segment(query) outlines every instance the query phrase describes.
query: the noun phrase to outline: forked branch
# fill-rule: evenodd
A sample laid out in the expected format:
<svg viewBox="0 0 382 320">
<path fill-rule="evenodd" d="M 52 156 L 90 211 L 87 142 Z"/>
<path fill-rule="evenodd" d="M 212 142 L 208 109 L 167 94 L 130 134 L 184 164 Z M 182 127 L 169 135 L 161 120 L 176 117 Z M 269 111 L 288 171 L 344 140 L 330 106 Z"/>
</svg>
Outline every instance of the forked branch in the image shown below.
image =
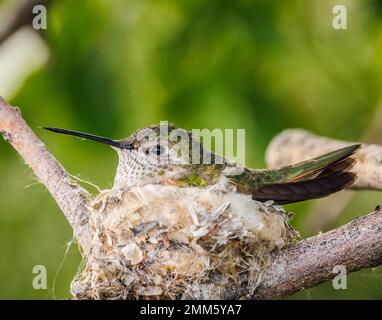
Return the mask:
<svg viewBox="0 0 382 320">
<path fill-rule="evenodd" d="M 272 299 L 285 297 L 305 288 L 309 288 L 334 277 L 333 268 L 337 265 L 343 265 L 350 272 L 382 264 L 382 211 L 376 211 L 341 227 L 294 244 L 272 254 L 272 263 L 263 276 L 259 286 L 254 294 L 254 298 Z M 1 98 L 0 103 L 0 130 L 4 137 L 15 149 L 49 191 L 58 204 L 74 231 L 75 236 L 85 256 L 91 248 L 92 230 L 90 226 L 87 206 L 89 199 L 88 193 L 76 183 L 47 149 L 22 118 L 18 109 L 12 107 Z M 306 131 L 288 131 L 286 136 L 280 136 L 271 143 L 267 155 L 268 163 L 273 166 L 296 162 L 345 145 L 349 143 L 314 136 Z M 365 145 L 360 156 L 360 164 L 354 169 L 360 174 L 355 187 L 366 188 L 382 189 L 382 148 L 378 146 L 369 146 Z"/>
</svg>

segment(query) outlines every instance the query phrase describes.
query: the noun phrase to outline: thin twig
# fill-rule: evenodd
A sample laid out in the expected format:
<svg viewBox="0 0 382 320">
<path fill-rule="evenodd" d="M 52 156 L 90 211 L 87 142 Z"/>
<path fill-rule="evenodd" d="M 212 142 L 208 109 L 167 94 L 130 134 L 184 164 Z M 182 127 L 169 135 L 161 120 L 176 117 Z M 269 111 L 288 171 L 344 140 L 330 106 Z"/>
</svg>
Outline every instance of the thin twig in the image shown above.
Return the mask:
<svg viewBox="0 0 382 320">
<path fill-rule="evenodd" d="M 12 18 L 1 25 L 0 30 L 0 46 L 4 42 L 13 34 L 22 27 L 26 25 L 32 26 L 32 21 L 35 16 L 33 12 L 34 6 L 38 5 L 42 5 L 46 6 L 50 4 L 51 1 L 43 0 L 24 0 L 12 3 L 12 6 L 6 14 Z M 38 32 L 41 33 L 41 31 Z"/>
<path fill-rule="evenodd" d="M 377 211 L 341 227 L 294 244 L 272 254 L 270 267 L 265 271 L 253 298 L 269 299 L 282 298 L 305 288 L 309 288 L 335 276 L 332 269 L 337 265 L 343 265 L 350 272 L 382 264 L 382 211 Z M 91 240 L 93 236 L 89 221 L 87 205 L 89 197 L 88 193 L 75 182 L 28 126 L 17 109 L 10 106 L 4 100 L 0 99 L 0 130 L 6 140 L 12 145 L 34 172 L 39 179 L 47 188 L 60 207 L 74 231 L 75 237 L 82 248 L 84 257 L 91 249 Z M 296 136 L 298 144 L 294 144 L 289 141 L 281 141 L 280 137 L 272 143 L 268 152 L 268 157 L 272 164 L 279 164 L 285 161 L 292 161 L 301 160 L 302 156 L 308 157 L 343 146 L 349 143 L 314 136 L 304 131 L 299 131 Z M 377 189 L 381 189 L 382 181 L 381 165 L 382 153 L 381 147 L 365 145 L 360 158 L 360 164 L 355 168 L 360 175 L 356 185 L 359 188 L 371 187 Z M 284 159 L 283 156 L 290 156 L 296 153 L 292 146 L 301 153 L 291 159 Z M 301 143 L 304 139 L 310 143 L 305 144 Z M 282 155 L 276 156 L 279 151 Z"/>
<path fill-rule="evenodd" d="M 28 126 L 21 116 L 19 110 L 10 106 L 6 101 L 0 98 L 0 130 L 5 140 L 9 142 L 16 150 L 42 183 L 44 184 L 58 204 L 73 229 L 75 237 L 81 247 L 86 253 L 89 247 L 92 234 L 88 219 L 88 212 L 87 205 L 89 197 L 88 192 L 78 185 L 68 174 L 56 159 L 52 155 L 41 141 Z"/>
</svg>

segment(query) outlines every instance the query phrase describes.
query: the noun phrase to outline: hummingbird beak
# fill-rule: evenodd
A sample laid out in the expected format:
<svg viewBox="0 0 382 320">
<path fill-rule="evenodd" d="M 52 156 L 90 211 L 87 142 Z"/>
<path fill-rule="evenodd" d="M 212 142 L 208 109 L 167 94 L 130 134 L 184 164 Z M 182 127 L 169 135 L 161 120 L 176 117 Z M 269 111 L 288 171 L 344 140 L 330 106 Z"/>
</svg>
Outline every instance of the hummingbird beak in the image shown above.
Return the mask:
<svg viewBox="0 0 382 320">
<path fill-rule="evenodd" d="M 125 143 L 121 141 L 111 139 L 85 133 L 74 131 L 59 128 L 47 127 L 41 127 L 44 129 L 53 132 L 57 133 L 70 135 L 90 140 L 96 141 L 102 143 L 121 149 L 126 149 L 130 150 L 134 148 L 133 145 Z"/>
</svg>

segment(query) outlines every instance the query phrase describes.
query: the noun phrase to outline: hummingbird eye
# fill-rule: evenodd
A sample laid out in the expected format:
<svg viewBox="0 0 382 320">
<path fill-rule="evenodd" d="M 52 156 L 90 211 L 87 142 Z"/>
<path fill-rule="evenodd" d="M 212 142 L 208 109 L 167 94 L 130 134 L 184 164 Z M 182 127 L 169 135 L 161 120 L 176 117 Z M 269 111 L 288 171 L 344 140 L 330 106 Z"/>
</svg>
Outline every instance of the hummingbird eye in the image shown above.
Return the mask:
<svg viewBox="0 0 382 320">
<path fill-rule="evenodd" d="M 152 152 L 154 155 L 158 155 L 158 156 L 163 154 L 165 150 L 165 148 L 159 144 L 158 144 L 152 148 Z"/>
</svg>

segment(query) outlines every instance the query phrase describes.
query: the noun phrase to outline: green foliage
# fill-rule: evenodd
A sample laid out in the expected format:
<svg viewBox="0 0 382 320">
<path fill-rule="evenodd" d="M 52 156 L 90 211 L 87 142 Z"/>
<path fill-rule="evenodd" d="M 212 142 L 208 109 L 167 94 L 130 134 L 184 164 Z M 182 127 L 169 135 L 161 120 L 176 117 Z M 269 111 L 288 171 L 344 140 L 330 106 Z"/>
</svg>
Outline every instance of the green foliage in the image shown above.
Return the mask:
<svg viewBox="0 0 382 320">
<path fill-rule="evenodd" d="M 263 168 L 266 145 L 275 134 L 288 127 L 302 127 L 330 137 L 352 140 L 361 139 L 374 121 L 374 114 L 381 97 L 382 71 L 382 37 L 381 8 L 377 1 L 346 0 L 341 2 L 348 6 L 348 30 L 335 31 L 331 26 L 332 10 L 337 1 L 292 0 L 182 1 L 114 0 L 52 1 L 48 9 L 48 30 L 43 34 L 51 50 L 50 63 L 28 79 L 11 103 L 20 106 L 25 118 L 69 172 L 94 182 L 103 188 L 111 188 L 117 158 L 113 151 L 102 145 L 40 131 L 37 127 L 46 125 L 68 128 L 116 138 L 126 137 L 136 128 L 166 120 L 185 128 L 246 128 L 247 165 Z M 72 235 L 70 228 L 54 202 L 41 184 L 35 184 L 35 179 L 8 144 L 1 142 L 0 147 L 0 254 L 0 298 L 25 298 L 38 299 L 51 298 L 53 281 Z M 373 272 L 363 271 L 349 278 L 349 289 L 342 292 L 333 290 L 329 283 L 296 296 L 303 299 L 310 296 L 314 298 L 380 298 L 382 284 L 378 270 Z M 69 285 L 81 261 L 75 246 L 69 252 L 57 276 L 55 292 L 57 298 L 69 297 Z M 346 208 L 347 215 L 340 218 L 342 224 L 360 213 L 371 211 L 370 203 L 378 204 L 378 196 L 362 194 L 354 199 L 358 206 Z M 37 264 L 46 265 L 48 272 L 48 290 L 33 290 L 32 285 L 32 267 Z M 304 216 L 312 202 L 290 206 L 296 213 L 295 225 L 305 236 Z"/>
</svg>

